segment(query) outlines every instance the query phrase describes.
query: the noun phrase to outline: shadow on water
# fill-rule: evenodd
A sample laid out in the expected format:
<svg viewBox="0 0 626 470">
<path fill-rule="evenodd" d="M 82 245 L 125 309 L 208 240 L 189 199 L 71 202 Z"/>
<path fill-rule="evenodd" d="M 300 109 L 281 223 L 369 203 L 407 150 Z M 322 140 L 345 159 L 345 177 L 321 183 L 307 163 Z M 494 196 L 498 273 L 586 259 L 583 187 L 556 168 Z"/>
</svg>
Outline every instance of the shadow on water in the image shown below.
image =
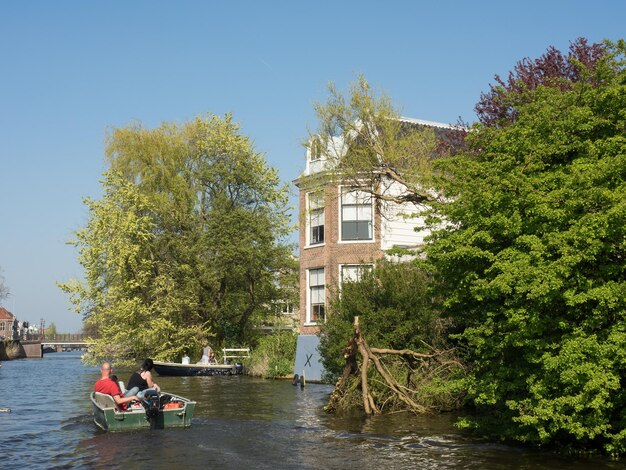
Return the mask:
<svg viewBox="0 0 626 470">
<path fill-rule="evenodd" d="M 465 436 L 453 428 L 454 416 L 415 416 L 403 413 L 368 418 L 331 416 L 321 410 L 332 388 L 324 385 L 310 385 L 304 389 L 292 386 L 291 382 L 267 381 L 245 377 L 157 377 L 157 382 L 166 390 L 194 399 L 198 402 L 192 428 L 105 434 L 93 425 L 88 394 L 99 374 L 97 368 L 84 367 L 75 353 L 56 353 L 39 360 L 8 361 L 0 371 L 0 406 L 10 406 L 14 412 L 0 414 L 0 454 L 3 468 L 113 468 L 136 469 L 218 468 L 387 469 L 589 469 L 626 468 L 624 464 L 599 458 L 570 457 L 487 442 Z M 119 376 L 127 380 L 130 371 L 118 371 Z"/>
</svg>

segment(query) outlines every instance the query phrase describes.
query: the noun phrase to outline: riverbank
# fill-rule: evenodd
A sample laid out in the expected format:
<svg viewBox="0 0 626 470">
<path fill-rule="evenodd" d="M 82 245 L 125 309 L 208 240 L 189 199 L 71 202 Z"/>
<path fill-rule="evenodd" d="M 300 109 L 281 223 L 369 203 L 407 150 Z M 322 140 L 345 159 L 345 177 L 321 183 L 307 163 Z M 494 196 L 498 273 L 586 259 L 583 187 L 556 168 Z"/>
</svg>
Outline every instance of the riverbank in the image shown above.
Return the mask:
<svg viewBox="0 0 626 470">
<path fill-rule="evenodd" d="M 17 359 L 32 358 L 43 358 L 43 349 L 40 341 L 3 340 L 0 343 L 0 360 L 5 361 Z"/>
</svg>

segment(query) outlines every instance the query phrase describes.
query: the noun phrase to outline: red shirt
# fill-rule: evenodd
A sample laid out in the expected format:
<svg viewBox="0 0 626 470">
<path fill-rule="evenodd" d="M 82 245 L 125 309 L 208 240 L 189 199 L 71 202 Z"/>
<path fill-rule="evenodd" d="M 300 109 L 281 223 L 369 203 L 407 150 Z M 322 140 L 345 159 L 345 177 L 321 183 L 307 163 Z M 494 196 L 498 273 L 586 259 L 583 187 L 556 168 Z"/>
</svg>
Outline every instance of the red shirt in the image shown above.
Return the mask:
<svg viewBox="0 0 626 470">
<path fill-rule="evenodd" d="M 109 378 L 100 378 L 94 385 L 94 391 L 97 392 L 110 395 L 114 397 L 115 395 L 123 396 L 120 388 L 118 384 L 113 380 Z M 128 406 L 125 404 L 119 405 L 119 407 L 124 410 Z"/>
</svg>

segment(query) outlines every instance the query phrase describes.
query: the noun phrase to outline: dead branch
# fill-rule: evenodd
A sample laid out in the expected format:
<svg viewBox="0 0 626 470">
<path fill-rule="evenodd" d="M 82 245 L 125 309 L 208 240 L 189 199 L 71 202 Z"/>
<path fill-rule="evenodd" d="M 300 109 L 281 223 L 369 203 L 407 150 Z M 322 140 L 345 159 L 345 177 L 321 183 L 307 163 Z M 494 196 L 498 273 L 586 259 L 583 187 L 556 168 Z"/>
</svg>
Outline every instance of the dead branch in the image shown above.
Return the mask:
<svg viewBox="0 0 626 470">
<path fill-rule="evenodd" d="M 378 354 L 391 354 L 405 356 L 410 356 L 414 357 L 418 359 L 428 359 L 433 358 L 439 354 L 427 354 L 415 352 L 411 350 L 407 349 L 398 350 L 382 348 L 370 348 L 370 352 Z"/>
<path fill-rule="evenodd" d="M 354 336 L 358 349 L 362 356 L 361 371 L 361 379 L 362 395 L 365 413 L 369 415 L 375 413 L 377 414 L 381 412 L 376 405 L 369 391 L 367 372 L 371 355 L 360 332 L 358 316 L 354 320 Z"/>
</svg>

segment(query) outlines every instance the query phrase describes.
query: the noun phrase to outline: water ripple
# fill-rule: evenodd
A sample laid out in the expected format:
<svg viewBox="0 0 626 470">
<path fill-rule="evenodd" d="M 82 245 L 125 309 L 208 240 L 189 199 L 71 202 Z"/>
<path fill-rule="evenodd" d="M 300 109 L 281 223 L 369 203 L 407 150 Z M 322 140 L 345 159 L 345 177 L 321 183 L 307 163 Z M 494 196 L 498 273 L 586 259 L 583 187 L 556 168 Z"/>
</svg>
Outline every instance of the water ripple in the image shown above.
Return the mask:
<svg viewBox="0 0 626 470">
<path fill-rule="evenodd" d="M 103 433 L 93 423 L 88 395 L 98 375 L 98 369 L 83 367 L 77 355 L 57 353 L 43 359 L 5 362 L 0 375 L 0 406 L 11 406 L 13 413 L 0 414 L 0 452 L 2 469 L 44 468 L 65 469 L 146 469 L 210 468 L 231 469 L 253 468 L 268 469 L 439 469 L 498 470 L 502 469 L 539 470 L 625 469 L 626 465 L 601 459 L 576 458 L 491 443 L 471 438 L 456 431 L 453 424 L 456 417 L 451 415 L 421 417 L 403 413 L 367 418 L 360 416 L 331 416 L 321 410 L 332 388 L 327 386 L 310 385 L 302 390 L 288 382 L 264 381 L 245 377 L 157 378 L 157 382 L 165 389 L 196 400 L 198 404 L 191 428 L 121 433 Z M 8 404 L 8 391 L 17 391 L 18 395 Z M 124 377 L 131 371 L 115 371 Z"/>
</svg>

